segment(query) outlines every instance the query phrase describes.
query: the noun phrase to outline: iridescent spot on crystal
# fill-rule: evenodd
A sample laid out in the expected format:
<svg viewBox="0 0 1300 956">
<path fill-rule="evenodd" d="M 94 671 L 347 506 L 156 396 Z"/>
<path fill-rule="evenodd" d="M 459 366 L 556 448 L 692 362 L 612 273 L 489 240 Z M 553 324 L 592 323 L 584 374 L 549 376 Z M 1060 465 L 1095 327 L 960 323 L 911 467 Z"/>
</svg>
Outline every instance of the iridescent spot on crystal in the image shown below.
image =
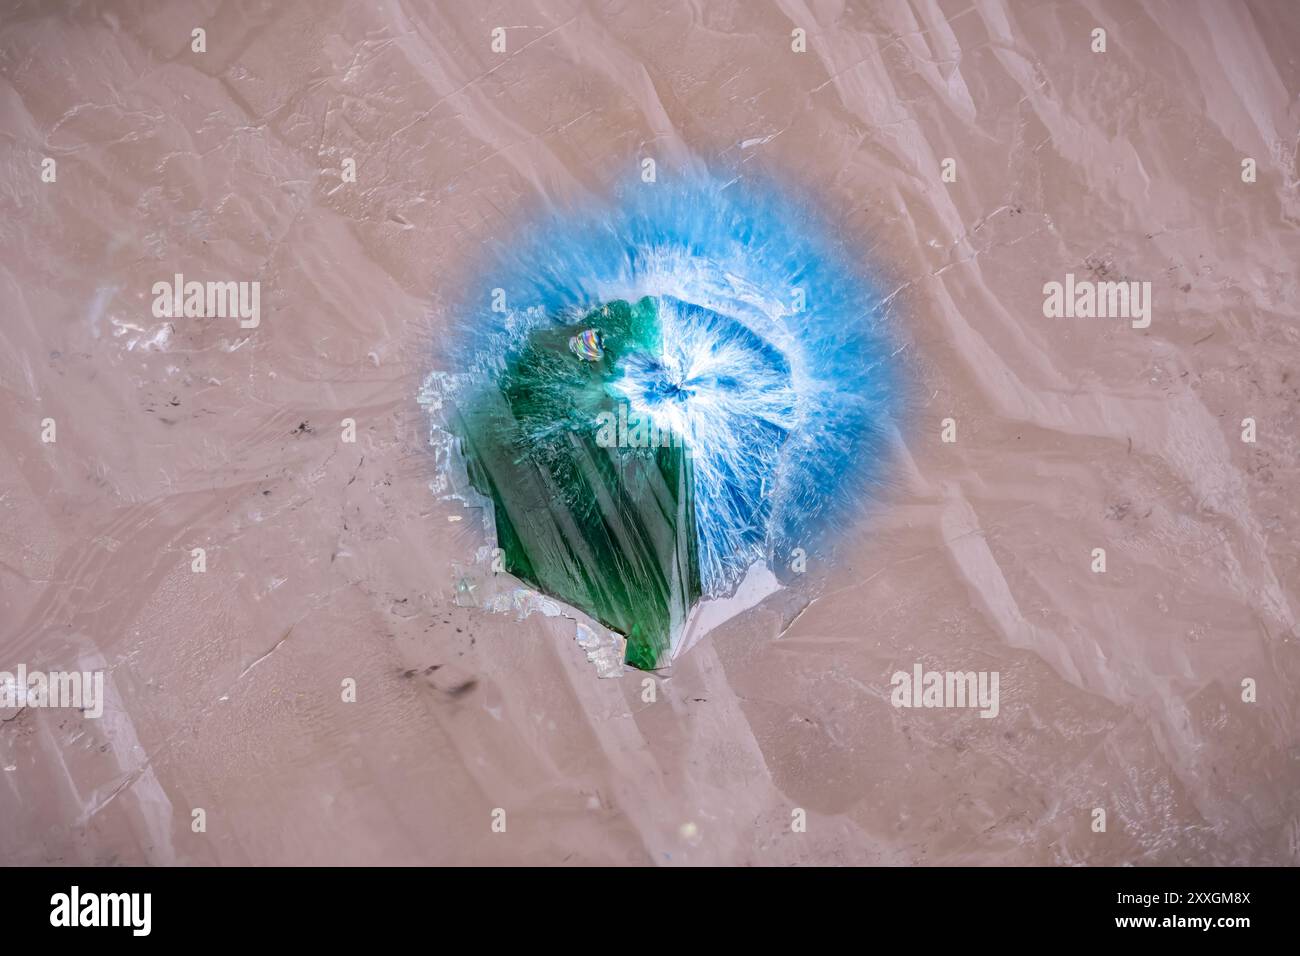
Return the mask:
<svg viewBox="0 0 1300 956">
<path fill-rule="evenodd" d="M 588 329 L 580 332 L 569 339 L 569 349 L 582 360 L 593 362 L 598 362 L 604 357 L 603 338 L 598 329 Z"/>
</svg>

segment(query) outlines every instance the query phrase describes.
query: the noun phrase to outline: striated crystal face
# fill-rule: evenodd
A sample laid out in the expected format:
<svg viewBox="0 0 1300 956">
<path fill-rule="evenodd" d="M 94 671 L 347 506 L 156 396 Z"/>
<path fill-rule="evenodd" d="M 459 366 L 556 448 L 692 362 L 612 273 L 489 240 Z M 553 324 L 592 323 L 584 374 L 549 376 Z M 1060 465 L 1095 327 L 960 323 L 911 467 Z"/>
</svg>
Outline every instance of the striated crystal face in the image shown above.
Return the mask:
<svg viewBox="0 0 1300 956">
<path fill-rule="evenodd" d="M 664 663 L 672 639 L 701 593 L 696 539 L 693 464 L 681 438 L 657 428 L 652 443 L 649 424 L 629 409 L 618 388 L 628 363 L 656 362 L 663 346 L 656 301 L 646 297 L 634 304 L 618 300 L 588 314 L 577 324 L 534 330 L 494 384 L 479 391 L 464 409 L 458 428 L 471 485 L 492 500 L 505 569 L 538 589 L 580 609 L 628 638 L 627 663 L 649 670 Z M 574 340 L 596 343 L 589 331 L 599 331 L 599 357 L 593 349 L 571 347 Z"/>
</svg>

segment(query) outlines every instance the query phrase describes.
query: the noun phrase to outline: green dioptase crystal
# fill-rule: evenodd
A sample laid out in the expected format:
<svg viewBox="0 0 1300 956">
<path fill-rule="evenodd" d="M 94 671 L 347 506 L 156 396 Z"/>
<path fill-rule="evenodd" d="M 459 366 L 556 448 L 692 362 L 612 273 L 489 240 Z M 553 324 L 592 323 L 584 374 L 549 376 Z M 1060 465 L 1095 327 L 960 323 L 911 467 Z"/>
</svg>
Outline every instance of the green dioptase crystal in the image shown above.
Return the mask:
<svg viewBox="0 0 1300 956">
<path fill-rule="evenodd" d="M 574 606 L 627 637 L 626 663 L 646 670 L 666 665 L 672 641 L 701 592 L 695 533 L 692 461 L 680 439 L 647 448 L 602 447 L 597 437 L 602 412 L 617 419 L 620 409 L 608 386 L 620 377 L 619 360 L 635 352 L 658 354 L 659 326 L 654 300 L 647 297 L 633 304 L 618 300 L 589 313 L 576 324 L 533 331 L 522 349 L 507 358 L 503 374 L 465 403 L 455 424 L 472 486 L 493 501 L 497 536 L 507 571 L 541 591 Z M 569 341 L 593 329 L 598 331 L 602 356 L 575 354 Z"/>
</svg>

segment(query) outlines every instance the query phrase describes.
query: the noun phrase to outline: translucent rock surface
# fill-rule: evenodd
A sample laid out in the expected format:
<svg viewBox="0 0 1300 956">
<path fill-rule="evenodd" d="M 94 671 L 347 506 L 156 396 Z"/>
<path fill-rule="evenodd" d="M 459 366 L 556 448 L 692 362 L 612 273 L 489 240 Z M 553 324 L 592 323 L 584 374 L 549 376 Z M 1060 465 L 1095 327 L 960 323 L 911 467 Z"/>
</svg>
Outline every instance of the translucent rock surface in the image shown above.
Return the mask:
<svg viewBox="0 0 1300 956">
<path fill-rule="evenodd" d="M 700 591 L 691 460 L 681 442 L 668 435 L 654 447 L 631 447 L 618 441 L 617 426 L 622 408 L 611 387 L 626 360 L 658 354 L 660 339 L 655 303 L 647 298 L 633 304 L 617 300 L 584 317 L 577 325 L 535 330 L 519 353 L 509 358 L 502 375 L 472 392 L 454 422 L 472 487 L 492 500 L 497 538 L 506 571 L 585 612 L 627 637 L 627 663 L 649 670 L 666 663 L 674 634 L 679 631 Z M 595 362 L 575 355 L 568 343 L 597 322 L 604 352 Z"/>
</svg>

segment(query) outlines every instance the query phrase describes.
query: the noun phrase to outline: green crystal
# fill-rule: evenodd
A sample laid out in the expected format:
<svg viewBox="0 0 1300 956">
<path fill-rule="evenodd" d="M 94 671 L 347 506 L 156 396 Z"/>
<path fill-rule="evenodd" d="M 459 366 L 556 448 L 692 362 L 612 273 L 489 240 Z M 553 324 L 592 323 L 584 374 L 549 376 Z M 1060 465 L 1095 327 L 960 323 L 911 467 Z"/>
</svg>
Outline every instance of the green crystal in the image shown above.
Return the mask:
<svg viewBox="0 0 1300 956">
<path fill-rule="evenodd" d="M 650 670 L 666 664 L 672 641 L 701 592 L 694 518 L 692 461 L 680 438 L 649 448 L 602 447 L 597 438 L 600 413 L 619 417 L 619 404 L 608 387 L 620 377 L 619 361 L 632 353 L 658 354 L 659 326 L 654 300 L 645 298 L 633 304 L 618 300 L 584 315 L 580 322 L 533 331 L 522 349 L 506 358 L 505 372 L 464 404 L 453 426 L 462 444 L 471 485 L 492 501 L 505 570 L 534 587 L 581 610 L 627 637 L 626 663 Z M 599 330 L 602 355 L 595 359 L 575 354 L 569 341 L 592 329 Z"/>
</svg>

